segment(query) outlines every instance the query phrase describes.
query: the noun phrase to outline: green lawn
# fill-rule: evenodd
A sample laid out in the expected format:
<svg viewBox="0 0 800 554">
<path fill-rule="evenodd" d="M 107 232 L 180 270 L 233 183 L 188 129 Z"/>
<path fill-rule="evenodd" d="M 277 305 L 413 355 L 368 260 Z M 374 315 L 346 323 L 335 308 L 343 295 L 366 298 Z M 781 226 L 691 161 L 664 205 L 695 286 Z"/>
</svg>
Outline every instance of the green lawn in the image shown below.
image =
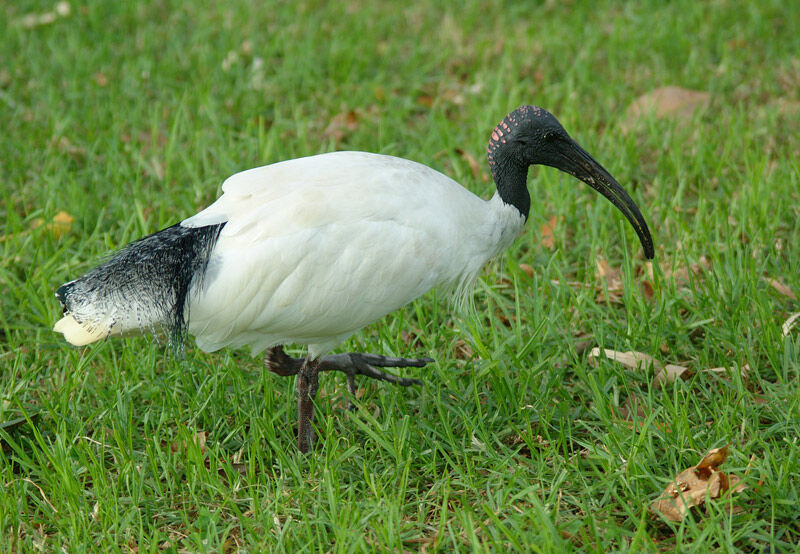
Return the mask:
<svg viewBox="0 0 800 554">
<path fill-rule="evenodd" d="M 0 299 L 0 548 L 4 551 L 525 551 L 699 551 L 792 552 L 800 541 L 800 394 L 798 388 L 800 325 L 782 337 L 781 325 L 799 306 L 800 287 L 800 2 L 470 2 L 319 2 L 75 2 L 60 15 L 52 2 L 22 0 L 0 6 L 0 214 Z M 524 102 L 543 106 L 630 191 L 648 219 L 657 245 L 651 278 L 632 228 L 610 204 L 581 183 L 548 168 L 531 171 L 532 212 L 525 232 L 506 254 L 486 268 L 476 288 L 474 312 L 461 313 L 435 292 L 357 334 L 339 349 L 436 358 L 428 368 L 403 370 L 425 382 L 409 390 L 362 379 L 355 411 L 348 411 L 344 377 L 322 375 L 317 416 L 319 444 L 307 459 L 295 452 L 295 381 L 274 376 L 244 350 L 202 354 L 190 338 L 182 361 L 154 337 L 107 341 L 76 350 L 50 330 L 61 312 L 53 289 L 95 265 L 106 252 L 193 214 L 217 197 L 222 179 L 244 168 L 335 149 L 369 150 L 414 159 L 443 171 L 486 198 L 493 192 L 484 155 L 489 132 L 504 115 Z M 731 516 L 729 500 L 710 502 L 679 523 L 668 523 L 647 509 L 675 474 L 697 463 L 705 451 L 727 444 L 732 452 L 722 469 L 743 477 L 750 488 L 733 498 L 739 509 Z M 626 117 L 628 106 L 641 95 L 667 84 L 710 93 L 710 101 L 686 118 Z M 690 367 L 684 378 L 662 387 L 653 383 L 653 374 L 603 359 L 590 364 L 587 347 L 645 352 L 661 361 Z M 599 258 L 622 270 L 621 286 L 596 277 Z M 542 225 L 557 217 L 552 247 L 542 243 Z M 61 210 L 74 218 L 68 230 L 49 223 Z M 22 19 L 52 11 L 51 23 Z"/>
</svg>

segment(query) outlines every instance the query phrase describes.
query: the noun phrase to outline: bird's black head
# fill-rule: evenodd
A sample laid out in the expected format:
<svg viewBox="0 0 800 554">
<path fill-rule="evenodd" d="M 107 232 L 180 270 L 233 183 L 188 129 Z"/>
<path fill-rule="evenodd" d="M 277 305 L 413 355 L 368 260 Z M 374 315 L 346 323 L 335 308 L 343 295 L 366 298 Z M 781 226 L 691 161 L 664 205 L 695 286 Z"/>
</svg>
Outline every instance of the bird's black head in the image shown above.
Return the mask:
<svg viewBox="0 0 800 554">
<path fill-rule="evenodd" d="M 500 196 L 507 203 L 516 206 L 526 218 L 530 207 L 530 198 L 526 184 L 528 167 L 535 164 L 554 167 L 579 179 L 598 191 L 615 205 L 631 223 L 640 239 L 647 258 L 654 258 L 653 242 L 647 224 L 635 203 L 616 180 L 595 160 L 571 138 L 554 116 L 544 109 L 534 106 L 522 106 L 505 117 L 492 132 L 487 152 L 489 165 Z"/>
<path fill-rule="evenodd" d="M 568 135 L 562 126 L 552 114 L 542 108 L 534 106 L 522 106 L 506 116 L 492 132 L 488 148 L 488 156 L 490 167 L 494 167 L 499 163 L 509 163 L 520 164 L 526 167 L 534 164 L 551 165 L 559 158 L 555 147 L 558 139 L 569 139 Z"/>
</svg>

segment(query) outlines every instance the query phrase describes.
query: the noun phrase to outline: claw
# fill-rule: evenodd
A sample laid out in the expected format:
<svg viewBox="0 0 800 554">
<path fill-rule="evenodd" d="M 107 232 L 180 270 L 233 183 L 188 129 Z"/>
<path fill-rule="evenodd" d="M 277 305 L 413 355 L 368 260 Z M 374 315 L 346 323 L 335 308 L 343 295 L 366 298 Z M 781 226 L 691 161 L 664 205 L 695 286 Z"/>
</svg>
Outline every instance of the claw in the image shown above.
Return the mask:
<svg viewBox="0 0 800 554">
<path fill-rule="evenodd" d="M 352 353 L 336 354 L 323 357 L 316 360 L 292 358 L 286 354 L 281 346 L 268 349 L 264 359 L 267 367 L 271 372 L 281 376 L 299 375 L 297 384 L 298 400 L 298 446 L 300 451 L 305 453 L 311 449 L 314 434 L 312 425 L 314 408 L 313 401 L 318 388 L 317 374 L 321 371 L 342 371 L 346 376 L 349 395 L 348 409 L 354 409 L 352 401 L 356 394 L 355 375 L 360 375 L 406 387 L 423 384 L 419 379 L 399 377 L 377 368 L 388 367 L 422 367 L 435 361 L 431 358 L 410 358 L 390 357 L 372 354 Z"/>
</svg>

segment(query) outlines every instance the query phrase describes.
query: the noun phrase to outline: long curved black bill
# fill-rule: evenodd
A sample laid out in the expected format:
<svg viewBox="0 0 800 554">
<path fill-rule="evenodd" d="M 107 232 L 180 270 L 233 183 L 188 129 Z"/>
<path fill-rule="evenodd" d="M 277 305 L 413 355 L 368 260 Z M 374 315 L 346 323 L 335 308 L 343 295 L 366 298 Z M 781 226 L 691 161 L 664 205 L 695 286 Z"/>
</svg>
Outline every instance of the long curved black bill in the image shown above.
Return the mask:
<svg viewBox="0 0 800 554">
<path fill-rule="evenodd" d="M 553 164 L 556 168 L 566 172 L 584 182 L 599 192 L 616 206 L 625 216 L 634 228 L 641 242 L 646 258 L 651 260 L 654 256 L 654 250 L 653 241 L 647 224 L 639 209 L 629 195 L 606 169 L 572 139 L 566 139 L 560 144 L 559 151 L 561 158 L 559 165 Z"/>
</svg>

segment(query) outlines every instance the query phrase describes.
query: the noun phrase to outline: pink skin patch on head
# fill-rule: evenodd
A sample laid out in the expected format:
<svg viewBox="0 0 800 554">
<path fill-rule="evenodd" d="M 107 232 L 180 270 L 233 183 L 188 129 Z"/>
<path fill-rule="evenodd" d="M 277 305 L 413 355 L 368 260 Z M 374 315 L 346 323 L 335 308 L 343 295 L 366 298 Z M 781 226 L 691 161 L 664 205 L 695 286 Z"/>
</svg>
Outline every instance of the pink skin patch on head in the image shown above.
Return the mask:
<svg viewBox="0 0 800 554">
<path fill-rule="evenodd" d="M 499 137 L 497 133 L 497 130 L 496 130 L 492 132 L 491 137 L 494 141 L 500 140 L 499 139 Z"/>
</svg>

